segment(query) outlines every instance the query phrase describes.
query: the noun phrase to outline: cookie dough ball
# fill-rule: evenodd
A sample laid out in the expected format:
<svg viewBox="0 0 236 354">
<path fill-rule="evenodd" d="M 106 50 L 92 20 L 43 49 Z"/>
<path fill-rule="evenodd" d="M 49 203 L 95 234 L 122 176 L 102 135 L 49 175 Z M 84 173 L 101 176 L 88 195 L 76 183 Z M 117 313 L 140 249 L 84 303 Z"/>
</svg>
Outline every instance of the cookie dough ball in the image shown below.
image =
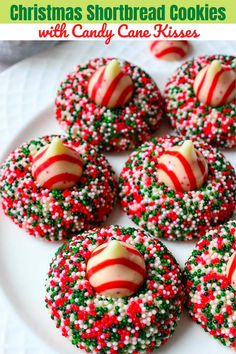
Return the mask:
<svg viewBox="0 0 236 354">
<path fill-rule="evenodd" d="M 223 55 L 212 55 L 190 60 L 181 65 L 168 81 L 165 87 L 165 94 L 166 110 L 171 122 L 172 127 L 176 129 L 181 135 L 188 136 L 195 136 L 203 139 L 211 145 L 223 148 L 232 148 L 236 146 L 236 57 Z"/>
<path fill-rule="evenodd" d="M 114 172 L 105 157 L 86 144 L 67 137 L 60 137 L 51 135 L 36 139 L 22 145 L 10 154 L 0 168 L 0 194 L 2 207 L 5 214 L 10 217 L 12 221 L 32 235 L 49 241 L 53 241 L 70 238 L 73 233 L 93 227 L 103 222 L 110 213 L 116 200 L 117 188 Z"/>
<path fill-rule="evenodd" d="M 182 311 L 183 291 L 181 272 L 173 256 L 161 242 L 139 229 L 116 226 L 110 226 L 101 228 L 96 228 L 74 237 L 58 250 L 50 266 L 46 282 L 46 305 L 52 318 L 62 334 L 74 345 L 87 352 L 116 354 L 117 353 L 142 353 L 151 352 L 157 349 L 167 341 L 174 331 Z M 127 296 L 127 288 L 130 296 Z"/>
<path fill-rule="evenodd" d="M 203 329 L 223 344 L 234 349 L 236 348 L 236 324 L 235 317 L 236 309 L 235 294 L 236 256 L 236 221 L 231 221 L 209 232 L 197 243 L 192 254 L 186 263 L 185 272 L 187 291 L 187 306 L 192 320 L 201 325 Z"/>
<path fill-rule="evenodd" d="M 121 173 L 119 181 L 119 190 L 122 208 L 135 223 L 142 227 L 156 237 L 161 237 L 173 240 L 187 240 L 204 235 L 206 231 L 219 224 L 228 221 L 235 209 L 236 197 L 235 193 L 236 183 L 236 178 L 234 169 L 224 156 L 209 145 L 192 137 L 191 141 L 179 136 L 174 137 L 166 136 L 160 138 L 156 138 L 144 144 L 130 155 Z"/>
<path fill-rule="evenodd" d="M 90 61 L 83 65 L 79 65 L 74 72 L 68 75 L 65 81 L 61 83 L 55 102 L 55 107 L 56 117 L 61 127 L 75 138 L 79 138 L 92 144 L 105 151 L 120 151 L 129 149 L 139 145 L 143 142 L 150 138 L 152 133 L 157 130 L 161 122 L 163 115 L 163 101 L 160 92 L 155 83 L 148 74 L 138 67 L 128 62 L 119 59 L 105 58 L 97 58 Z"/>
</svg>

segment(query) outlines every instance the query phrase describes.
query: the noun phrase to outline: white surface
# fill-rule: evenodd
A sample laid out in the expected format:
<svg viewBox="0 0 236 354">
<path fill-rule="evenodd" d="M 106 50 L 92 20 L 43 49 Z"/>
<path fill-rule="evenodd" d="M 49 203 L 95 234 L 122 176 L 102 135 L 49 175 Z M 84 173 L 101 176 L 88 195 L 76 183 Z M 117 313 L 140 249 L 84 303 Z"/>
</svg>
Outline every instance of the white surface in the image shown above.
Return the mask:
<svg viewBox="0 0 236 354">
<path fill-rule="evenodd" d="M 96 56 L 117 56 L 130 60 L 146 69 L 157 82 L 158 86 L 162 89 L 168 77 L 179 64 L 157 61 L 149 55 L 147 47 L 148 42 L 139 41 L 133 42 L 113 42 L 110 46 L 106 46 L 99 42 L 69 42 L 17 64 L 0 74 L 0 134 L 1 138 L 0 149 L 0 154 L 5 155 L 11 150 L 24 141 L 45 134 L 61 132 L 53 115 L 52 105 L 59 82 L 78 63 Z M 41 241 L 27 235 L 3 215 L 0 210 L 0 285 L 1 289 L 0 300 L 0 354 L 69 354 L 81 352 L 61 336 L 47 312 L 44 305 L 44 282 L 50 261 L 59 245 Z M 225 348 L 189 319 L 188 315 L 184 313 L 175 333 L 166 345 L 159 350 L 159 354 L 194 354 L 211 352 L 216 353 L 230 353 L 229 349 Z M 192 56 L 214 53 L 236 54 L 236 41 L 222 42 L 193 42 Z M 173 253 L 182 267 L 192 250 L 195 242 L 164 242 Z M 118 204 L 105 224 L 112 224 L 117 223 L 125 226 L 134 225 L 121 210 Z M 106 154 L 118 175 L 129 153 L 113 154 Z M 236 167 L 235 151 L 224 153 Z M 172 130 L 164 124 L 156 135 L 161 135 Z"/>
</svg>

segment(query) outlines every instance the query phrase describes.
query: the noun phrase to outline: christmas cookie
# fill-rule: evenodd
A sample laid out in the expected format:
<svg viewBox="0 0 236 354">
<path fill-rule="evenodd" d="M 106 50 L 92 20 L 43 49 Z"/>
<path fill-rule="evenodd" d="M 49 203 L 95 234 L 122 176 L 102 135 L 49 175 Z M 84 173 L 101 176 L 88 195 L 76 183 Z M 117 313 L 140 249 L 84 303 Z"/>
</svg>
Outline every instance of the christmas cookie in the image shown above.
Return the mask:
<svg viewBox="0 0 236 354">
<path fill-rule="evenodd" d="M 195 138 L 190 141 L 182 137 L 165 136 L 145 143 L 131 154 L 120 175 L 119 184 L 121 203 L 122 208 L 134 222 L 155 236 L 176 240 L 186 240 L 201 236 L 209 229 L 229 219 L 235 209 L 236 195 L 235 197 L 236 178 L 234 169 L 224 156 L 209 145 Z"/>
<path fill-rule="evenodd" d="M 74 137 L 78 137 L 106 151 L 120 151 L 135 147 L 150 138 L 151 134 L 159 127 L 163 113 L 163 101 L 160 92 L 152 79 L 140 68 L 125 61 L 106 58 L 100 59 L 94 59 L 83 65 L 79 65 L 74 72 L 68 75 L 65 81 L 61 83 L 55 103 L 56 109 L 56 117 L 61 127 L 68 133 Z"/>
<path fill-rule="evenodd" d="M 236 144 L 236 57 L 221 55 L 212 55 L 191 60 L 183 64 L 171 78 L 167 83 L 165 88 L 166 110 L 171 121 L 172 126 L 180 133 L 187 136 L 196 136 L 205 140 L 212 145 L 224 148 L 233 148 Z"/>
<path fill-rule="evenodd" d="M 164 60 L 169 61 L 173 61 L 180 60 L 186 57 L 189 51 L 190 46 L 188 41 L 182 40 L 172 41 L 159 40 L 155 41 L 150 42 L 150 50 L 153 55 L 155 58 Z"/>
<path fill-rule="evenodd" d="M 204 330 L 210 333 L 214 338 L 219 340 L 222 344 L 236 349 L 236 317 L 235 319 L 236 310 L 236 221 L 231 221 L 207 233 L 197 244 L 192 254 L 186 264 L 185 271 L 187 290 L 187 305 L 191 318 L 202 326 Z"/>
<path fill-rule="evenodd" d="M 73 345 L 88 352 L 117 354 L 122 353 L 142 353 L 151 352 L 163 345 L 174 331 L 182 310 L 183 292 L 181 280 L 181 272 L 174 258 L 163 244 L 139 229 L 114 226 L 96 228 L 74 237 L 58 250 L 51 264 L 46 283 L 46 305 L 53 320 L 63 335 L 71 341 Z"/>
<path fill-rule="evenodd" d="M 0 193 L 3 210 L 16 224 L 27 231 L 31 235 L 51 241 L 69 238 L 73 233 L 96 226 L 102 222 L 111 211 L 117 195 L 117 190 L 114 172 L 104 156 L 96 152 L 93 147 L 89 147 L 81 142 L 64 137 L 50 136 L 45 136 L 22 145 L 10 155 L 0 168 Z"/>
</svg>

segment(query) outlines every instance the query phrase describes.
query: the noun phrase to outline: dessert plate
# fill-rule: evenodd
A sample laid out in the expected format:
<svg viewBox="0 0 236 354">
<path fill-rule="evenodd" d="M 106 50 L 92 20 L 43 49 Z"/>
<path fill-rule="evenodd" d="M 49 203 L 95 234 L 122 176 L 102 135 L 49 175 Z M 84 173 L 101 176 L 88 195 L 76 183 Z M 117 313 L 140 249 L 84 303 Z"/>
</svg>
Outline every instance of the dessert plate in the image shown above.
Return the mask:
<svg viewBox="0 0 236 354">
<path fill-rule="evenodd" d="M 67 71 L 71 70 L 76 63 L 95 55 L 97 45 L 98 55 L 114 55 L 123 57 L 128 53 L 127 59 L 132 61 L 143 67 L 152 74 L 161 88 L 168 76 L 179 64 L 167 64 L 154 60 L 148 55 L 145 42 L 116 42 L 107 47 L 101 43 L 85 42 L 81 43 L 67 43 L 18 64 L 1 75 L 0 90 L 3 94 L 0 108 L 2 113 L 0 130 L 2 141 L 0 148 L 1 156 L 1 161 L 14 149 L 23 142 L 42 135 L 54 133 L 63 133 L 55 121 L 52 102 L 55 95 L 57 85 Z M 44 283 L 51 259 L 61 243 L 49 243 L 29 236 L 10 221 L 0 209 L 0 286 L 1 290 L 0 303 L 1 314 L 0 323 L 0 352 L 7 354 L 69 354 L 81 352 L 62 337 L 48 314 L 44 304 Z M 229 353 L 229 350 L 215 341 L 197 325 L 191 321 L 188 315 L 184 312 L 175 333 L 165 346 L 158 351 L 164 354 L 184 354 L 204 352 L 212 352 Z M 164 241 L 165 245 L 170 249 L 182 267 L 192 251 L 195 242 L 174 242 Z M 117 224 L 125 226 L 135 226 L 122 211 L 118 203 L 104 225 Z M 118 176 L 130 152 L 110 153 L 106 155 Z M 194 54 L 207 53 L 207 42 L 195 42 L 193 50 Z M 166 121 L 154 136 L 159 136 L 172 132 Z M 223 152 L 236 168 L 236 151 Z M 230 41 L 227 53 L 231 54 L 233 45 Z M 7 318 L 6 314 L 11 313 L 11 326 Z M 132 44 L 135 48 L 132 55 L 130 49 Z M 215 47 L 210 43 L 211 53 Z M 144 55 L 136 56 L 141 50 Z M 224 50 L 219 46 L 217 52 Z"/>
</svg>

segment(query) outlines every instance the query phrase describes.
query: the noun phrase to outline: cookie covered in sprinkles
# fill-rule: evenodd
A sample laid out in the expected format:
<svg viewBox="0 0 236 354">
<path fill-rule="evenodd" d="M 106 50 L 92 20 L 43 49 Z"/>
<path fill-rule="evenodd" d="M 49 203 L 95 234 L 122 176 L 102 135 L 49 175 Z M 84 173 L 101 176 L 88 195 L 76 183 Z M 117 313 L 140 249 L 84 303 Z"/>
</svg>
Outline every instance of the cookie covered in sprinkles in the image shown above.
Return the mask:
<svg viewBox="0 0 236 354">
<path fill-rule="evenodd" d="M 173 256 L 161 242 L 139 229 L 116 226 L 110 226 L 101 228 L 96 228 L 74 237 L 59 249 L 51 263 L 46 282 L 46 306 L 57 327 L 65 337 L 80 349 L 93 353 L 108 353 L 112 354 L 125 353 L 140 353 L 151 352 L 163 345 L 174 331 L 182 310 L 183 292 L 181 272 Z M 122 291 L 126 288 L 132 288 L 131 280 L 136 283 L 132 293 L 129 297 L 123 292 L 117 298 L 117 286 Z M 98 283 L 96 289 L 91 285 L 90 279 L 97 276 Z M 100 292 L 105 289 L 112 291 L 108 295 Z M 93 265 L 88 265 L 90 260 L 93 260 Z M 136 272 L 136 277 L 132 277 L 132 272 Z"/>
<path fill-rule="evenodd" d="M 236 146 L 236 57 L 223 55 L 212 55 L 190 60 L 181 65 L 168 81 L 165 87 L 165 94 L 166 110 L 172 125 L 179 133 L 185 136 L 195 136 L 203 139 L 211 145 L 223 148 L 232 148 Z"/>
<path fill-rule="evenodd" d="M 236 289 L 235 285 L 236 277 L 236 221 L 231 221 L 209 232 L 197 243 L 192 254 L 186 263 L 185 272 L 187 291 L 187 306 L 192 320 L 201 325 L 203 329 L 224 345 L 236 350 Z"/>
<path fill-rule="evenodd" d="M 55 107 L 56 117 L 61 127 L 73 137 L 79 137 L 102 150 L 109 151 L 120 151 L 129 149 L 139 145 L 151 137 L 151 135 L 160 125 L 163 114 L 163 100 L 157 86 L 147 73 L 138 67 L 128 62 L 119 59 L 105 58 L 96 58 L 83 65 L 78 65 L 75 71 L 68 75 L 65 81 L 61 83 L 55 102 Z"/>
<path fill-rule="evenodd" d="M 231 216 L 235 208 L 236 198 L 235 192 L 236 184 L 236 177 L 234 169 L 221 153 L 202 141 L 195 138 L 187 141 L 184 137 L 164 136 L 145 143 L 130 155 L 121 173 L 119 180 L 119 190 L 122 208 L 134 222 L 155 236 L 176 240 L 186 240 L 202 236 L 208 230 L 228 220 Z M 191 151 L 193 144 L 195 151 Z"/>
<path fill-rule="evenodd" d="M 30 235 L 50 241 L 54 241 L 69 238 L 73 233 L 97 226 L 108 216 L 112 209 L 117 196 L 117 186 L 114 172 L 105 157 L 96 151 L 94 147 L 67 137 L 60 137 L 51 135 L 36 139 L 22 145 L 10 154 L 0 168 L 0 196 L 4 213 L 8 216 L 20 227 L 27 231 Z"/>
</svg>

